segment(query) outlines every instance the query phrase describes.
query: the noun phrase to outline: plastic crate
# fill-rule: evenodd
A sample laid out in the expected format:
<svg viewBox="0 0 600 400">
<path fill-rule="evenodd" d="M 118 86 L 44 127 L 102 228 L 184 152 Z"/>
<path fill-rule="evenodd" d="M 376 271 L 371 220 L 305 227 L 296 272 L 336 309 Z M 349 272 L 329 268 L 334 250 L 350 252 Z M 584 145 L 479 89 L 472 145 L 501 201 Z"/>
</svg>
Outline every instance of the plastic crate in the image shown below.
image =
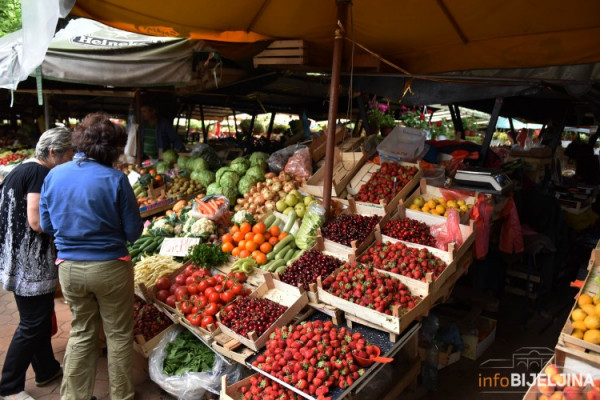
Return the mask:
<svg viewBox="0 0 600 400">
<path fill-rule="evenodd" d="M 425 132 L 417 129 L 404 127 L 396 126 L 392 131 L 377 147 L 380 158 L 395 161 L 399 161 L 414 162 L 422 157 L 426 154 L 428 146 L 425 145 L 426 136 Z"/>
</svg>

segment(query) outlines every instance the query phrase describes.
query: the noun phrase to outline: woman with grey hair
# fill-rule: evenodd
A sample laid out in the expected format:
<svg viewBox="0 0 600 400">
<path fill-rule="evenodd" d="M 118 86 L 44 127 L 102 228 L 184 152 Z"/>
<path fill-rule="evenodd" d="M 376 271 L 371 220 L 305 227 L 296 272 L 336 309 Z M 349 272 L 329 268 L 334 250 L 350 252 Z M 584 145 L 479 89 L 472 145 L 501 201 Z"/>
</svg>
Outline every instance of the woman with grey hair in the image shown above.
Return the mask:
<svg viewBox="0 0 600 400">
<path fill-rule="evenodd" d="M 43 180 L 53 167 L 71 160 L 74 155 L 71 142 L 72 132 L 67 128 L 60 127 L 47 130 L 40 138 L 37 144 L 34 157 L 23 162 L 7 175 L 0 186 L 0 275 L 0 282 L 5 290 L 13 292 L 19 313 L 20 321 L 7 351 L 0 382 L 0 399 L 25 400 L 32 399 L 24 390 L 27 369 L 31 363 L 35 374 L 35 384 L 43 387 L 62 375 L 62 369 L 59 362 L 55 359 L 51 343 L 51 329 L 54 306 L 54 295 L 58 282 L 58 269 L 54 264 L 56 256 L 51 236 L 42 232 L 40 225 L 39 203 Z"/>
</svg>

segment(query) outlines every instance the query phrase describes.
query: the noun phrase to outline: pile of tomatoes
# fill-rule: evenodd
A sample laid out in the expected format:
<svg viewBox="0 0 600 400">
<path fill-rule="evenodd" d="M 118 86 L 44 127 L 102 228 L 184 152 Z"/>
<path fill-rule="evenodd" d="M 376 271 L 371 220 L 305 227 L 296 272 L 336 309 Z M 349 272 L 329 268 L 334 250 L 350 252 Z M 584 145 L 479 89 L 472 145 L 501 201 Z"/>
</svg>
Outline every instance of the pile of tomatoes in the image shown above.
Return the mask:
<svg viewBox="0 0 600 400">
<path fill-rule="evenodd" d="M 251 257 L 260 265 L 266 264 L 267 260 L 267 254 L 271 252 L 276 244 L 288 235 L 286 232 L 281 232 L 279 227 L 275 225 L 267 229 L 266 225 L 262 222 L 258 222 L 252 226 L 250 223 L 245 222 L 240 225 L 233 225 L 229 233 L 225 234 L 221 239 L 222 243 L 222 251 L 226 253 L 231 253 L 233 256 L 241 258 Z"/>
<path fill-rule="evenodd" d="M 238 297 L 250 294 L 251 290 L 244 287 L 243 283 L 246 281 L 246 275 L 242 272 L 231 273 L 226 276 L 221 274 L 211 275 L 210 270 L 198 267 L 191 263 L 180 273 L 176 275 L 173 282 L 167 277 L 160 277 L 156 283 L 156 299 L 171 307 L 176 308 L 182 313 L 190 324 L 206 328 L 210 325 L 216 325 L 216 314 L 224 308 L 231 307 L 231 303 Z"/>
<path fill-rule="evenodd" d="M 0 159 L 0 164 L 3 165 L 7 165 L 19 160 L 25 159 L 28 157 L 26 156 L 18 153 L 14 153 Z"/>
</svg>

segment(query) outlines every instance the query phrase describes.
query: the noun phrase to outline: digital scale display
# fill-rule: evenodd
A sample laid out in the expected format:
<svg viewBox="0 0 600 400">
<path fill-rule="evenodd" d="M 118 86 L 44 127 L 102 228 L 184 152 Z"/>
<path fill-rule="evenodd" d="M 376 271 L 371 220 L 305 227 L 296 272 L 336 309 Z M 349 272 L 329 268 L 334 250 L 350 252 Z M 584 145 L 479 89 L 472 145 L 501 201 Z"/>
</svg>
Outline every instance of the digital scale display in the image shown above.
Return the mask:
<svg viewBox="0 0 600 400">
<path fill-rule="evenodd" d="M 503 194 L 512 189 L 512 182 L 506 174 L 500 170 L 480 168 L 479 169 L 457 170 L 454 180 L 455 187 L 456 186 L 469 189 L 498 194 Z"/>
</svg>

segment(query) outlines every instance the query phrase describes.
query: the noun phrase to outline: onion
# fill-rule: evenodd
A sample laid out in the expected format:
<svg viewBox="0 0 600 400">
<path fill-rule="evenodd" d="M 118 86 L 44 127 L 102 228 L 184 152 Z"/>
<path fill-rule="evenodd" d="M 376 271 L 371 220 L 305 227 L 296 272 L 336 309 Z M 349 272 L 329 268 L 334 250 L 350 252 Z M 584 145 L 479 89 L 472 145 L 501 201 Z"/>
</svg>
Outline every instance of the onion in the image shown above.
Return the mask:
<svg viewBox="0 0 600 400">
<path fill-rule="evenodd" d="M 271 201 L 267 201 L 264 206 L 267 211 L 273 211 L 271 210 L 275 209 L 275 202 Z"/>
<path fill-rule="evenodd" d="M 265 178 L 269 179 L 270 178 L 275 178 L 276 176 L 276 174 L 272 172 L 268 172 L 270 173 L 265 174 Z"/>
<path fill-rule="evenodd" d="M 243 196 L 243 198 L 247 200 L 248 199 L 250 198 L 250 193 L 245 193 Z"/>
<path fill-rule="evenodd" d="M 255 200 L 254 204 L 260 204 L 260 205 L 264 204 L 265 200 L 264 196 L 261 194 L 259 194 L 256 198 L 255 196 Z"/>
<path fill-rule="evenodd" d="M 246 204 L 245 203 L 245 199 L 239 198 L 237 200 L 237 204 L 240 205 Z"/>
<path fill-rule="evenodd" d="M 280 181 L 279 177 L 276 176 L 272 178 L 272 181 L 275 182 L 280 182 Z"/>
<path fill-rule="evenodd" d="M 241 210 L 243 209 L 242 205 L 238 205 L 240 204 L 236 205 L 234 208 L 234 212 L 235 210 L 236 212 Z"/>
<path fill-rule="evenodd" d="M 250 189 L 249 194 L 250 195 L 254 195 L 258 190 L 256 186 L 254 186 Z"/>
<path fill-rule="evenodd" d="M 267 188 L 266 188 L 261 191 L 261 195 L 266 199 L 264 200 L 271 200 L 274 196 L 275 193 L 269 189 Z"/>
<path fill-rule="evenodd" d="M 287 193 L 285 191 L 281 190 L 278 193 L 279 199 L 282 199 L 286 197 Z"/>
<path fill-rule="evenodd" d="M 258 191 L 262 190 L 264 186 L 265 186 L 263 182 L 258 182 L 256 185 L 256 187 L 257 191 Z"/>
<path fill-rule="evenodd" d="M 271 187 L 271 188 L 274 192 L 278 192 L 281 191 L 282 187 L 281 183 L 278 180 L 276 183 L 275 181 Z"/>
<path fill-rule="evenodd" d="M 291 182 L 286 182 L 283 187 L 283 191 L 287 193 L 288 193 L 295 189 L 295 187 L 293 183 Z"/>
<path fill-rule="evenodd" d="M 255 214 L 257 210 L 257 206 L 255 205 L 251 205 L 248 207 L 248 211 L 252 214 Z"/>
</svg>

